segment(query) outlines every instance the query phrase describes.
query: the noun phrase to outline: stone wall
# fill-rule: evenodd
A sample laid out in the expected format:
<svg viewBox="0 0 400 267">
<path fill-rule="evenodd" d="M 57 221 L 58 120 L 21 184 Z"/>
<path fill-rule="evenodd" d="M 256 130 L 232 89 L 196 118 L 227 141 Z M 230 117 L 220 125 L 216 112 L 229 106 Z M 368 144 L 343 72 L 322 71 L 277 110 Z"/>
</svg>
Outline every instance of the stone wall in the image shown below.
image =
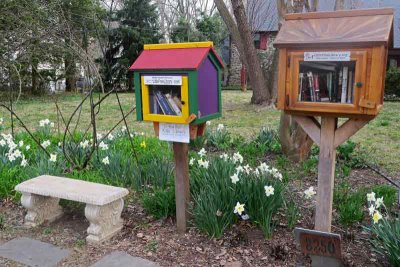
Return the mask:
<svg viewBox="0 0 400 267">
<path fill-rule="evenodd" d="M 241 85 L 241 74 L 242 64 L 240 60 L 239 53 L 237 48 L 232 42 L 231 46 L 230 57 L 229 74 L 228 85 L 232 85 L 239 86 Z M 264 70 L 268 69 L 272 63 L 273 54 L 275 49 L 273 46 L 273 42 L 275 38 L 277 33 L 267 33 L 268 42 L 267 43 L 267 50 L 256 50 L 260 58 L 262 66 Z"/>
</svg>

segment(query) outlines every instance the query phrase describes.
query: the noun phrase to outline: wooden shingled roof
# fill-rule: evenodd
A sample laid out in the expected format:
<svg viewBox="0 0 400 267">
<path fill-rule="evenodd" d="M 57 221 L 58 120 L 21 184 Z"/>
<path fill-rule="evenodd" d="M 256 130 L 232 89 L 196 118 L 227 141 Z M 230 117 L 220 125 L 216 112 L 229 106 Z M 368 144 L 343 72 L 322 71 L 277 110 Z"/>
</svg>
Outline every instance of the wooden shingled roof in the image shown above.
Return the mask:
<svg viewBox="0 0 400 267">
<path fill-rule="evenodd" d="M 280 30 L 274 42 L 274 46 L 279 48 L 288 47 L 322 47 L 327 45 L 342 46 L 355 46 L 388 45 L 392 40 L 394 9 L 388 8 L 382 9 L 374 9 L 356 10 L 329 12 L 318 12 L 291 14 L 287 14 Z"/>
</svg>

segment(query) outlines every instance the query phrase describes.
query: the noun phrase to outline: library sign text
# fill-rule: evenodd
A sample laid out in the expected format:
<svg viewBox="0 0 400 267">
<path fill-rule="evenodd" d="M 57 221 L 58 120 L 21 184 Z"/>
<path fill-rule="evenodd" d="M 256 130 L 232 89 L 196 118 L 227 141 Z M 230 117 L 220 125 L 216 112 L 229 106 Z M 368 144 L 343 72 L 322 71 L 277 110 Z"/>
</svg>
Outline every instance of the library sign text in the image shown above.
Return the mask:
<svg viewBox="0 0 400 267">
<path fill-rule="evenodd" d="M 334 51 L 328 52 L 330 51 L 327 51 L 323 52 L 304 52 L 304 61 L 350 61 L 350 51 L 344 51 L 340 52 Z"/>
<path fill-rule="evenodd" d="M 144 83 L 147 85 L 164 85 L 181 86 L 182 84 L 182 77 L 180 76 L 144 76 Z"/>
</svg>

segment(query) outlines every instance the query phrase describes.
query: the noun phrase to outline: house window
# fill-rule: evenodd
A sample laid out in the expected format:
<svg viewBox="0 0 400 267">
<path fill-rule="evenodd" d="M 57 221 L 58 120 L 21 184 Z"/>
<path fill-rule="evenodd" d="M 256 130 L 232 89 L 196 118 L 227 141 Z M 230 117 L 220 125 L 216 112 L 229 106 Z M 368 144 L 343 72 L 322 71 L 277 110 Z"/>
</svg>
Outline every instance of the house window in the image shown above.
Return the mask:
<svg viewBox="0 0 400 267">
<path fill-rule="evenodd" d="M 261 40 L 260 35 L 261 34 L 257 33 L 255 34 L 254 35 L 254 44 L 256 49 L 260 49 L 260 38 Z"/>
</svg>

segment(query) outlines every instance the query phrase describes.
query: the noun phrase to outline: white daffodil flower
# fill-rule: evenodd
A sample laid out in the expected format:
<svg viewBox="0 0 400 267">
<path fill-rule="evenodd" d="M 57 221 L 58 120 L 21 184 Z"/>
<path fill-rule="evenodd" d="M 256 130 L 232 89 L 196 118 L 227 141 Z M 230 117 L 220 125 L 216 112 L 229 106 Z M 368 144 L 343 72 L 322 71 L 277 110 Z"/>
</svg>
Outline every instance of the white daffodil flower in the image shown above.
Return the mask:
<svg viewBox="0 0 400 267">
<path fill-rule="evenodd" d="M 55 154 L 50 154 L 50 158 L 49 161 L 54 162 L 58 161 L 57 160 L 57 155 Z"/>
<path fill-rule="evenodd" d="M 106 157 L 102 159 L 102 163 L 105 165 L 109 165 L 110 161 L 109 162 L 109 158 L 107 155 Z"/>
<path fill-rule="evenodd" d="M 239 180 L 239 178 L 238 173 L 234 173 L 236 174 L 233 174 L 230 178 L 233 184 L 236 184 Z"/>
<path fill-rule="evenodd" d="M 238 201 L 234 209 L 234 213 L 237 214 L 242 215 L 243 211 L 244 213 L 244 208 L 245 204 L 240 204 Z"/>
<path fill-rule="evenodd" d="M 305 197 L 306 199 L 310 199 L 311 198 L 315 195 L 316 195 L 316 191 L 315 191 L 313 186 L 310 187 L 306 190 L 304 191 Z"/>
<path fill-rule="evenodd" d="M 271 186 L 264 186 L 265 193 L 267 197 L 272 196 L 270 195 L 274 195 L 274 188 Z"/>
<path fill-rule="evenodd" d="M 373 192 L 369 193 L 367 195 L 367 201 L 370 202 L 374 202 L 376 200 L 375 197 L 375 193 Z"/>
</svg>

